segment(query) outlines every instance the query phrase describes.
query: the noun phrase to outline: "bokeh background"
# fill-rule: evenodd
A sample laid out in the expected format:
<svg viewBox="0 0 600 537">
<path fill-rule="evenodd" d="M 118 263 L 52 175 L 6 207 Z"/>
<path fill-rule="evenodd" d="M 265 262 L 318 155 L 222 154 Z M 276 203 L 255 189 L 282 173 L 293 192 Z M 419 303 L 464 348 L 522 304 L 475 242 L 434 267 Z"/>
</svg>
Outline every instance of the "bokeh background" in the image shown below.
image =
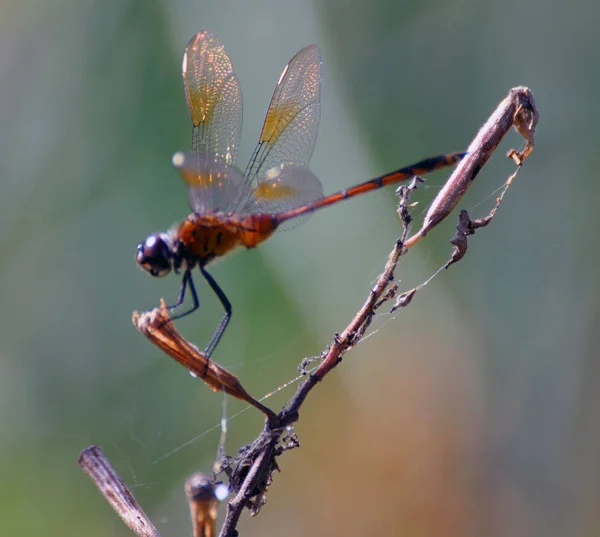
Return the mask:
<svg viewBox="0 0 600 537">
<path fill-rule="evenodd" d="M 401 314 L 380 316 L 369 337 L 310 395 L 297 426 L 302 448 L 286 455 L 259 518 L 242 520 L 243 535 L 559 536 L 600 534 L 600 426 L 598 324 L 600 319 L 598 273 L 599 26 L 600 6 L 594 1 L 490 0 L 424 1 L 186 0 L 0 1 L 0 534 L 9 536 L 130 535 L 75 463 L 80 450 L 93 443 L 101 445 L 165 537 L 191 534 L 182 481 L 192 471 L 212 469 L 223 408 L 232 417 L 245 407 L 214 393 L 154 348 L 131 326 L 131 310 L 152 308 L 162 295 L 172 302 L 180 285 L 175 276 L 156 281 L 135 268 L 134 246 L 150 232 L 165 229 L 188 214 L 185 187 L 169 163 L 173 151 L 188 148 L 190 128 L 180 77 L 180 54 L 191 36 L 204 27 L 216 32 L 230 53 L 244 93 L 245 118 L 240 160 L 242 168 L 253 150 L 275 82 L 286 62 L 305 44 L 319 43 L 324 58 L 321 129 L 312 165 L 328 193 L 433 154 L 462 149 L 512 86 L 527 85 L 534 91 L 541 115 L 536 148 L 491 226 L 471 239 L 468 255 L 460 264 L 441 274 Z M 319 353 L 358 309 L 399 233 L 393 188 L 328 209 L 297 229 L 279 234 L 256 251 L 236 253 L 211 270 L 234 304 L 233 320 L 215 358 L 236 373 L 250 392 L 259 397 L 294 377 L 301 358 Z M 395 273 L 405 290 L 425 279 L 449 256 L 454 217 L 414 250 Z M 498 153 L 461 204 L 474 216 L 485 215 L 512 166 Z M 200 284 L 202 311 L 178 323 L 181 332 L 200 345 L 207 340 L 222 311 L 204 284 Z M 228 421 L 228 452 L 255 438 L 263 418 L 252 409 Z M 420 215 L 447 175 L 438 172 L 418 195 Z M 294 392 L 293 386 L 267 401 L 277 410 Z M 502 149 L 522 144 L 514 134 Z"/>
</svg>

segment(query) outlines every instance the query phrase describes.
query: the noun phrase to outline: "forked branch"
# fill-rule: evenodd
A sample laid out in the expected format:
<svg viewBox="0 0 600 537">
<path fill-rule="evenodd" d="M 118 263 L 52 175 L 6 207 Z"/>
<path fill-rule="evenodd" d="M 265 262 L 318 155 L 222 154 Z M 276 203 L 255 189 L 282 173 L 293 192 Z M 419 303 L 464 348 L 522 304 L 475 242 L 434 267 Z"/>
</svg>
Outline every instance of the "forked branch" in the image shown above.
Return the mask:
<svg viewBox="0 0 600 537">
<path fill-rule="evenodd" d="M 539 116 L 532 93 L 528 88 L 518 87 L 512 89 L 480 130 L 470 145 L 466 156 L 457 167 L 430 207 L 419 232 L 406 239 L 410 216 L 407 209 L 410 195 L 417 186 L 419 180 L 415 180 L 407 187 L 399 189 L 399 212 L 404 228 L 403 237 L 397 241 L 389 255 L 384 270 L 369 293 L 363 305 L 343 332 L 337 335 L 323 354 L 322 364 L 300 384 L 295 395 L 285 406 L 280 415 L 280 428 L 273 430 L 267 425 L 253 445 L 233 461 L 229 461 L 229 471 L 230 479 L 237 494 L 228 504 L 224 523 L 221 530 L 221 537 L 233 537 L 236 533 L 235 529 L 243 508 L 248 505 L 253 497 L 264 497 L 264 491 L 276 466 L 277 446 L 281 433 L 298 420 L 298 411 L 312 389 L 335 367 L 341 362 L 344 354 L 359 342 L 375 315 L 376 309 L 396 295 L 397 289 L 394 283 L 394 272 L 401 257 L 430 231 L 446 218 L 460 201 L 481 170 L 513 125 L 526 140 L 525 148 L 520 151 L 512 150 L 508 155 L 517 165 L 517 169 L 508 180 L 492 211 L 483 219 L 471 221 L 466 211 L 461 212 L 457 233 L 451 242 L 455 245 L 454 255 L 442 268 L 447 268 L 461 259 L 466 251 L 466 237 L 474 233 L 475 229 L 489 224 L 503 199 L 504 195 L 534 147 L 534 135 Z M 420 286 L 399 295 L 392 310 L 410 305 Z M 255 513 L 257 504 L 251 504 L 251 509 Z M 246 476 L 243 480 L 238 479 L 240 475 Z"/>
<path fill-rule="evenodd" d="M 532 93 L 527 87 L 517 87 L 512 89 L 483 126 L 470 144 L 467 155 L 457 167 L 429 208 L 419 231 L 409 237 L 410 197 L 422 179 L 416 178 L 407 186 L 399 188 L 399 213 L 404 231 L 390 252 L 384 270 L 369 293 L 364 303 L 347 327 L 335 337 L 319 358 L 321 362 L 299 386 L 295 394 L 277 415 L 249 395 L 236 377 L 205 357 L 198 349 L 186 341 L 169 322 L 165 308 L 161 307 L 147 314 L 134 316 L 134 322 L 140 331 L 173 358 L 206 381 L 213 390 L 220 390 L 251 403 L 267 416 L 264 429 L 253 443 L 234 458 L 223 457 L 219 464 L 229 478 L 231 490 L 235 495 L 228 503 L 220 536 L 227 537 L 237 536 L 236 527 L 243 509 L 248 507 L 254 515 L 265 502 L 266 490 L 277 467 L 277 459 L 283 452 L 299 445 L 291 426 L 298 420 L 299 410 L 310 392 L 335 367 L 342 361 L 343 355 L 359 343 L 380 308 L 395 297 L 391 311 L 408 306 L 424 284 L 399 294 L 393 276 L 399 260 L 452 212 L 512 126 L 526 139 L 526 145 L 522 151 L 511 150 L 508 155 L 517 165 L 516 171 L 508 178 L 494 208 L 483 218 L 472 220 L 465 210 L 460 212 L 455 236 L 449 241 L 455 246 L 452 255 L 440 270 L 447 268 L 461 260 L 467 252 L 467 237 L 491 222 L 505 194 L 533 149 L 538 113 Z M 99 448 L 92 447 L 82 453 L 80 464 L 93 479 L 113 508 L 138 536 L 158 536 L 158 532 L 137 505 L 134 498 L 117 475 L 110 473 L 108 461 L 98 455 Z M 195 537 L 214 535 L 215 499 L 203 504 L 201 496 L 189 493 Z M 187 490 L 193 489 L 188 480 Z"/>
</svg>

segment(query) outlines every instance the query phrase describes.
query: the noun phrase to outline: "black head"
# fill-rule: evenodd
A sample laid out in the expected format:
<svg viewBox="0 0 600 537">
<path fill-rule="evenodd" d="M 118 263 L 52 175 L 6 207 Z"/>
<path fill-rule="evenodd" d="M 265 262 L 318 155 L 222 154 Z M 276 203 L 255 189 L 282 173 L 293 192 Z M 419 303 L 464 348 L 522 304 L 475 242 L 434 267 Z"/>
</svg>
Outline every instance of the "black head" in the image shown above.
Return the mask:
<svg viewBox="0 0 600 537">
<path fill-rule="evenodd" d="M 136 257 L 137 264 L 151 275 L 155 277 L 162 277 L 168 274 L 174 267 L 174 254 L 167 236 L 162 233 L 153 233 L 146 238 L 143 242 L 138 243 Z"/>
</svg>

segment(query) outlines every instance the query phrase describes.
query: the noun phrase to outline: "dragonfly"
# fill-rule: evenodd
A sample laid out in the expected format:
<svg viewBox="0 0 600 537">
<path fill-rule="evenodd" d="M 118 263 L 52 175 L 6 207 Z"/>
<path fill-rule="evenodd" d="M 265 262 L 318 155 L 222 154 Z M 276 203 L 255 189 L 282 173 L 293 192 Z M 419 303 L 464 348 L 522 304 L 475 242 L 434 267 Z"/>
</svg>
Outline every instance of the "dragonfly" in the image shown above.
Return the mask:
<svg viewBox="0 0 600 537">
<path fill-rule="evenodd" d="M 193 268 L 197 268 L 224 308 L 224 313 L 204 352 L 209 359 L 222 337 L 232 316 L 232 305 L 224 292 L 206 268 L 212 261 L 240 247 L 253 248 L 265 241 L 276 231 L 308 219 L 315 211 L 368 192 L 460 162 L 465 153 L 452 153 L 435 156 L 326 196 L 321 183 L 308 167 L 316 142 L 321 106 L 321 54 L 317 45 L 308 46 L 299 51 L 282 70 L 269 105 L 258 143 L 243 174 L 235 165 L 242 127 L 242 94 L 230 58 L 216 36 L 209 31 L 200 31 L 185 46 L 182 63 L 182 78 L 192 125 L 192 151 L 175 153 L 172 160 L 187 185 L 188 198 L 193 213 L 166 232 L 153 233 L 136 246 L 137 265 L 155 277 L 163 277 L 171 272 L 183 275 L 177 302 L 168 309 L 175 312 L 183 304 L 188 290 L 193 304 L 188 310 L 171 316 L 172 321 L 196 311 L 200 304 L 192 275 Z"/>
</svg>

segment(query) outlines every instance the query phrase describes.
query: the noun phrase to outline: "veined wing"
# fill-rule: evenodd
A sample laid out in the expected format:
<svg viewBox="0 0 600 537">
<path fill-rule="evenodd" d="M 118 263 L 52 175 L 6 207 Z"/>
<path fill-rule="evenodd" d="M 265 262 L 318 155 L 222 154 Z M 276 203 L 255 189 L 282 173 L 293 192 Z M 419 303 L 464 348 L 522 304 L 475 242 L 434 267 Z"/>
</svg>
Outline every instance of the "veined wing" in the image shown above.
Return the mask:
<svg viewBox="0 0 600 537">
<path fill-rule="evenodd" d="M 182 63 L 182 75 L 187 103 L 193 125 L 192 148 L 194 152 L 204 153 L 216 161 L 230 166 L 234 163 L 238 150 L 242 121 L 242 99 L 240 87 L 230 59 L 224 48 L 213 34 L 207 31 L 202 31 L 195 35 L 185 48 Z"/>
<path fill-rule="evenodd" d="M 241 174 L 232 168 L 237 154 L 242 124 L 242 99 L 240 87 L 230 59 L 224 48 L 213 34 L 207 31 L 202 31 L 195 35 L 185 48 L 182 63 L 182 74 L 186 98 L 193 126 L 192 135 L 192 151 L 188 153 L 176 153 L 172 162 L 178 169 L 189 186 L 190 205 L 195 212 L 203 213 L 221 210 L 233 204 L 239 195 L 241 180 Z"/>
<path fill-rule="evenodd" d="M 258 211 L 271 212 L 292 208 L 322 194 L 322 188 L 319 181 L 307 168 L 315 146 L 320 115 L 321 56 L 317 46 L 308 46 L 297 53 L 285 67 L 280 77 L 271 100 L 258 144 L 244 174 L 250 200 L 240 209 L 244 212 Z"/>
<path fill-rule="evenodd" d="M 271 168 L 262 178 L 241 211 L 242 214 L 264 213 L 277 213 L 289 211 L 305 205 L 315 200 L 323 197 L 323 187 L 318 178 L 306 167 L 298 167 L 291 164 L 283 164 L 278 167 Z M 312 212 L 306 212 L 297 218 L 284 221 L 278 229 L 284 230 L 306 221 L 312 216 Z"/>
</svg>

